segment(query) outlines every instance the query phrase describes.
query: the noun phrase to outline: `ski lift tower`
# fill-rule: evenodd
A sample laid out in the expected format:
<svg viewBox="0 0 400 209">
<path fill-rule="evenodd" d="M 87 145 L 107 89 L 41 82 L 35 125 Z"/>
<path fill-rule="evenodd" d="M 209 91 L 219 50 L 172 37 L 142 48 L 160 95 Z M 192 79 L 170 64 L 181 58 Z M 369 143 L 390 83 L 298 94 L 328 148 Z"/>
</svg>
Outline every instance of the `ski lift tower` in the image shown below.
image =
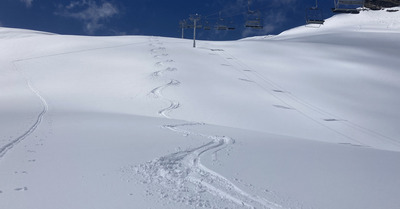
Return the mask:
<svg viewBox="0 0 400 209">
<path fill-rule="evenodd" d="M 192 15 L 191 14 L 189 19 L 192 21 L 193 21 L 193 29 L 194 27 L 193 36 L 193 48 L 196 48 L 196 34 L 197 22 L 201 19 L 200 15 L 196 14 Z"/>
<path fill-rule="evenodd" d="M 188 28 L 188 26 L 186 20 L 183 20 L 179 22 L 179 23 L 181 30 L 181 36 L 183 40 L 184 38 L 184 29 Z"/>
</svg>

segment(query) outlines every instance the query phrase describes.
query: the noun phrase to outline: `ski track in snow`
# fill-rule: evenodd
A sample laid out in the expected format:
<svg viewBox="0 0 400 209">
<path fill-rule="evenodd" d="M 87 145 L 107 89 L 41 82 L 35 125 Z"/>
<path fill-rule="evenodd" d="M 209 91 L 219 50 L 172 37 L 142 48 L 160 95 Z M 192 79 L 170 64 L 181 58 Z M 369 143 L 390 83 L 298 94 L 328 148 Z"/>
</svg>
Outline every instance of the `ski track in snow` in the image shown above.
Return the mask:
<svg viewBox="0 0 400 209">
<path fill-rule="evenodd" d="M 207 49 L 213 51 L 223 59 L 228 63 L 223 65 L 230 66 L 242 74 L 245 78 L 239 78 L 239 80 L 246 81 L 251 81 L 267 92 L 281 103 L 273 105 L 274 107 L 286 110 L 293 110 L 319 125 L 335 133 L 340 135 L 360 147 L 369 147 L 370 143 L 381 143 L 396 147 L 396 150 L 400 150 L 400 141 L 373 130 L 361 126 L 355 123 L 333 114 L 308 102 L 303 100 L 290 92 L 270 79 L 262 75 L 247 65 L 231 54 L 224 50 L 220 49 Z M 351 136 L 332 126 L 328 123 L 334 123 L 336 122 L 346 126 L 354 132 L 360 135 L 358 138 Z M 372 138 L 376 141 L 362 141 L 357 139 L 363 137 Z M 347 143 L 338 143 L 341 144 L 349 144 Z"/>
<path fill-rule="evenodd" d="M 38 114 L 37 118 L 33 125 L 25 132 L 20 136 L 11 141 L 0 148 L 0 159 L 4 157 L 7 152 L 14 147 L 14 146 L 22 141 L 34 132 L 41 123 L 43 119 L 44 116 L 48 110 L 48 105 L 46 101 L 40 94 L 32 85 L 29 79 L 20 72 L 19 72 L 17 67 L 16 65 L 16 61 L 13 61 L 12 63 L 14 70 L 22 74 L 26 81 L 27 85 L 32 92 L 39 98 L 41 102 L 43 107 L 42 111 Z M 22 61 L 24 60 L 20 60 L 18 61 Z"/>
<path fill-rule="evenodd" d="M 25 132 L 20 136 L 12 140 L 8 143 L 1 147 L 0 148 L 0 159 L 2 159 L 9 150 L 22 141 L 34 132 L 41 123 L 44 117 L 48 110 L 48 105 L 46 101 L 40 94 L 32 85 L 30 80 L 21 72 L 17 69 L 16 63 L 21 62 L 38 59 L 50 57 L 61 56 L 69 54 L 74 54 L 100 50 L 104 50 L 116 48 L 120 48 L 134 45 L 138 45 L 143 44 L 148 42 L 137 42 L 133 43 L 124 44 L 108 46 L 84 49 L 80 50 L 63 52 L 51 54 L 36 56 L 18 59 L 11 61 L 14 70 L 22 75 L 26 81 L 27 85 L 34 94 L 39 98 L 41 102 L 43 107 L 42 111 L 38 114 L 37 118 L 33 125 Z"/>
<path fill-rule="evenodd" d="M 201 158 L 207 155 L 211 155 L 216 162 L 218 152 L 229 149 L 235 142 L 233 139 L 227 136 L 214 136 L 190 131 L 184 127 L 195 126 L 202 126 L 206 124 L 193 122 L 175 125 L 164 125 L 163 128 L 185 136 L 195 136 L 212 140 L 198 147 L 176 152 L 153 160 L 135 167 L 134 170 L 141 178 L 141 183 L 146 184 L 160 195 L 161 198 L 174 202 L 182 203 L 192 207 L 213 208 L 265 208 L 272 209 L 283 208 L 282 206 L 259 196 L 249 194 L 242 190 L 225 177 L 209 169 L 201 163 Z M 156 98 L 167 101 L 170 105 L 158 111 L 159 115 L 170 119 L 169 113 L 174 110 L 179 108 L 179 102 L 164 97 L 162 93 L 166 88 L 181 85 L 178 80 L 171 79 L 168 83 L 153 89 L 149 94 Z M 157 39 L 151 39 L 151 46 L 156 48 L 150 50 L 154 58 L 167 57 L 166 47 L 155 47 L 163 44 Z M 154 72 L 151 76 L 159 77 L 165 72 L 178 70 L 175 68 L 168 67 L 163 70 Z M 164 62 L 158 62 L 154 65 L 158 67 L 164 67 L 164 63 L 173 62 L 173 60 L 168 60 Z M 157 55 L 162 52 L 162 56 Z"/>
<path fill-rule="evenodd" d="M 179 108 L 180 105 L 179 102 L 173 101 L 175 100 L 170 100 L 163 97 L 161 93 L 163 89 L 164 89 L 171 86 L 176 86 L 180 85 L 180 82 L 176 80 L 171 80 L 170 82 L 162 86 L 158 87 L 154 89 L 150 92 L 155 98 L 161 98 L 165 100 L 170 103 L 170 106 L 165 108 L 161 109 L 158 113 L 166 118 L 170 118 L 168 115 L 168 113 L 175 109 Z"/>
</svg>

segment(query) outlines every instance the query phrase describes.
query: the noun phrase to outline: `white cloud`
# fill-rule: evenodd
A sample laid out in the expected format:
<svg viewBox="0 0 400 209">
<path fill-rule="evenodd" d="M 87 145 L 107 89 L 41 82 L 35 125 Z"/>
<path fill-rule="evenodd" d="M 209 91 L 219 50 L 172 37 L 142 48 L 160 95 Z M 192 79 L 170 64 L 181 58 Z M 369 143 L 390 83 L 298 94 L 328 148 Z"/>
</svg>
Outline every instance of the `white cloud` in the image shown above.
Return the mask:
<svg viewBox="0 0 400 209">
<path fill-rule="evenodd" d="M 57 12 L 56 14 L 61 16 L 68 17 L 76 19 L 83 21 L 87 33 L 92 34 L 98 30 L 104 28 L 103 21 L 113 17 L 119 13 L 117 7 L 110 3 L 105 1 L 100 1 L 102 2 L 98 4 L 95 0 L 82 0 L 78 1 L 71 1 L 67 6 L 60 5 L 58 9 L 62 12 Z"/>
<path fill-rule="evenodd" d="M 29 7 L 28 8 L 32 6 L 33 0 L 19 0 L 27 6 L 25 7 Z"/>
</svg>

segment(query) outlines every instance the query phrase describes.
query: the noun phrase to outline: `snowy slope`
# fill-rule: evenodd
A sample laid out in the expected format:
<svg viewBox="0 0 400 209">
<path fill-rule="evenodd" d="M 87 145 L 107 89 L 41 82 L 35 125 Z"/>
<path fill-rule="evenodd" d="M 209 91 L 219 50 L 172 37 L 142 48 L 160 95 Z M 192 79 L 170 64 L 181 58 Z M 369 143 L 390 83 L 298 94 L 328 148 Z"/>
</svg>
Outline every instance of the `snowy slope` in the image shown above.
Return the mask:
<svg viewBox="0 0 400 209">
<path fill-rule="evenodd" d="M 277 36 L 255 37 L 237 41 L 221 42 L 199 41 L 197 49 L 192 48 L 190 40 L 143 36 L 97 37 L 66 36 L 18 29 L 0 28 L 0 125 L 0 208 L 20 209 L 25 208 L 83 208 L 316 208 L 326 209 L 349 208 L 399 208 L 400 177 L 400 132 L 398 128 L 400 121 L 400 77 L 398 52 L 400 48 L 400 12 L 364 11 L 358 15 L 336 15 L 320 27 L 311 26 L 295 28 Z"/>
</svg>

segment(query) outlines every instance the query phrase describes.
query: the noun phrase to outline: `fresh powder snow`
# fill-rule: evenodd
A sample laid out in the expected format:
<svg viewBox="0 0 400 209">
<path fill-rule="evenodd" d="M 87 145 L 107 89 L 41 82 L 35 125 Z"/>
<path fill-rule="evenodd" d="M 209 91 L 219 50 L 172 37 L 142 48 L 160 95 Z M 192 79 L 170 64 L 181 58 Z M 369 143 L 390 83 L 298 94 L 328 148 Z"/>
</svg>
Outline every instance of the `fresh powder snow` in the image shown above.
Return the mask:
<svg viewBox="0 0 400 209">
<path fill-rule="evenodd" d="M 374 11 L 361 11 L 359 15 L 341 14 L 326 20 L 324 25 L 310 25 L 294 28 L 275 36 L 262 36 L 233 41 L 199 41 L 194 49 L 191 40 L 145 36 L 96 37 L 62 35 L 20 29 L 0 28 L 0 188 L 0 209 L 35 209 L 186 208 L 329 209 L 400 209 L 400 110 L 400 12 Z"/>
</svg>

